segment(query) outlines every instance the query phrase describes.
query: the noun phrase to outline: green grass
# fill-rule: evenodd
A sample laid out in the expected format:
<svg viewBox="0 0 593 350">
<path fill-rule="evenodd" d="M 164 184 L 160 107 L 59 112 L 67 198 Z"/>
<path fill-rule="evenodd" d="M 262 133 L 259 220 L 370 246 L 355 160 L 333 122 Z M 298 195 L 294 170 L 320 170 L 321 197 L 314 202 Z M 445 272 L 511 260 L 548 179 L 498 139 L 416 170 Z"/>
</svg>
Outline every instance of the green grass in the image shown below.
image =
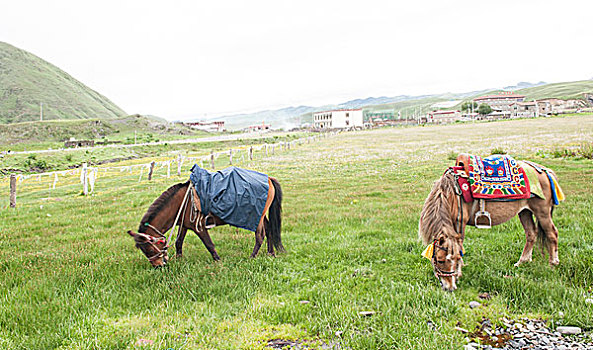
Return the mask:
<svg viewBox="0 0 593 350">
<path fill-rule="evenodd" d="M 465 342 L 455 325 L 472 330 L 483 316 L 496 321 L 503 317 L 540 316 L 557 323 L 592 328 L 593 306 L 584 302 L 593 285 L 593 260 L 590 233 L 593 229 L 593 163 L 586 159 L 537 157 L 556 148 L 592 141 L 593 116 L 587 116 L 409 128 L 391 128 L 342 134 L 265 157 L 259 154 L 253 162 L 242 165 L 278 177 L 284 189 L 283 243 L 288 252 L 272 259 L 264 255 L 249 260 L 254 239 L 251 233 L 226 227 L 210 230 L 222 261 L 216 264 L 195 235 L 187 235 L 183 260 L 173 260 L 166 269 L 153 270 L 124 231 L 135 228 L 150 203 L 170 185 L 187 179 L 187 168 L 184 176 L 165 179 L 161 169 L 153 182 L 139 181 L 137 174 L 99 177 L 94 195 L 83 198 L 75 175 L 70 187 L 56 188 L 48 200 L 46 193 L 33 194 L 36 178 L 21 183 L 18 209 L 7 209 L 6 181 L 0 183 L 0 348 L 21 349 L 134 349 L 256 349 L 277 338 L 310 340 L 313 348 L 334 342 L 351 349 L 461 349 Z M 455 294 L 441 291 L 428 261 L 419 256 L 424 247 L 417 241 L 417 223 L 422 204 L 433 183 L 453 161 L 448 159 L 451 153 L 469 151 L 484 155 L 499 147 L 514 157 L 532 159 L 556 170 L 568 199 L 553 214 L 560 233 L 559 251 L 561 266 L 551 269 L 544 258 L 535 253 L 533 263 L 514 268 L 525 242 L 518 218 L 490 230 L 467 229 L 464 275 Z M 489 292 L 494 298 L 475 310 L 467 306 L 481 292 Z M 138 338 L 154 340 L 153 345 L 135 347 Z M 376 311 L 372 317 L 360 317 L 359 311 Z M 37 187 L 47 188 L 43 178 Z M 436 332 L 427 322 L 436 324 Z"/>
</svg>

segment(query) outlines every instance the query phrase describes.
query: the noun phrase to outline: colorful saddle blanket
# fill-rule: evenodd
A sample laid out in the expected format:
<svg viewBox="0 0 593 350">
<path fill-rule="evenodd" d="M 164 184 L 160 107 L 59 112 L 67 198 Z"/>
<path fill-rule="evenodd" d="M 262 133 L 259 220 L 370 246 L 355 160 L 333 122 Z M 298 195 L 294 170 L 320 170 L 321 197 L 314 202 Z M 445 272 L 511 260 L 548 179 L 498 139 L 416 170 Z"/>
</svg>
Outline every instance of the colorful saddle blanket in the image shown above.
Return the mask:
<svg viewBox="0 0 593 350">
<path fill-rule="evenodd" d="M 526 199 L 530 197 L 531 193 L 528 180 L 522 167 L 512 157 L 505 155 L 494 155 L 484 158 L 474 155 L 469 155 L 468 174 L 468 180 L 474 198 L 481 199 Z"/>
<path fill-rule="evenodd" d="M 269 189 L 268 176 L 258 172 L 234 167 L 230 167 L 213 173 L 201 168 L 197 164 L 192 167 L 190 178 L 198 194 L 203 214 L 211 213 L 230 225 L 255 232 L 264 211 Z"/>
</svg>

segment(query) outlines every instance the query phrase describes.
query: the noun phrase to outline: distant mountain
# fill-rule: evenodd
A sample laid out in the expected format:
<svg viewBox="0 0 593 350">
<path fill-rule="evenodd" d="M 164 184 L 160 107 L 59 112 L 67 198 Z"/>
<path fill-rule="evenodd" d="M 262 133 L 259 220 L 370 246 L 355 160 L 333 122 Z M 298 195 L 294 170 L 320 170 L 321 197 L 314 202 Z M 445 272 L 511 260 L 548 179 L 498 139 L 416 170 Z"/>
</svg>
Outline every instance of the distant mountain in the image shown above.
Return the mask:
<svg viewBox="0 0 593 350">
<path fill-rule="evenodd" d="M 40 104 L 43 104 L 43 120 L 64 119 L 109 119 L 121 117 L 127 115 L 124 111 L 104 96 L 93 90 L 52 64 L 30 53 L 0 41 L 0 123 L 9 123 L 38 120 L 40 116 Z"/>
<path fill-rule="evenodd" d="M 208 119 L 225 120 L 227 129 L 239 129 L 251 125 L 263 123 L 271 124 L 273 128 L 284 128 L 289 129 L 312 121 L 312 113 L 325 110 L 345 108 L 363 108 L 370 111 L 378 111 L 391 110 L 403 117 L 424 113 L 434 108 L 435 103 L 458 100 L 465 100 L 479 96 L 496 92 L 502 89 L 488 89 L 458 93 L 449 93 L 430 95 L 420 95 L 416 96 L 402 95 L 391 97 L 371 97 L 363 99 L 357 99 L 334 105 L 289 107 L 276 110 L 268 110 L 252 113 L 223 116 Z M 583 93 L 593 94 L 593 80 L 584 80 L 586 81 L 569 82 L 548 84 L 542 81 L 536 83 L 520 82 L 513 86 L 505 86 L 502 90 L 510 90 L 525 94 L 527 100 L 551 97 L 560 98 L 582 98 Z M 456 109 L 460 106 L 452 106 Z"/>
<path fill-rule="evenodd" d="M 516 90 L 545 85 L 548 83 L 541 81 L 537 83 L 521 82 L 517 83 L 517 85 L 513 86 L 508 86 L 503 88 L 503 90 L 508 91 L 514 91 Z"/>
</svg>

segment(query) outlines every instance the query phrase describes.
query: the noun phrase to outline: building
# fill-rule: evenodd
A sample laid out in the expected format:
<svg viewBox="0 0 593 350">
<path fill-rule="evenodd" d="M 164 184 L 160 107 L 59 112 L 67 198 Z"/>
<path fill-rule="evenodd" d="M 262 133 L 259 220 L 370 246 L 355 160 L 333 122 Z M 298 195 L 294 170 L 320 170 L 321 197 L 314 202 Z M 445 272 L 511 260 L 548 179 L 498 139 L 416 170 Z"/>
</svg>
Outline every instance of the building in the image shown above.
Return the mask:
<svg viewBox="0 0 593 350">
<path fill-rule="evenodd" d="M 64 148 L 68 148 L 87 147 L 94 147 L 95 143 L 94 140 L 75 140 L 73 137 L 69 140 L 64 142 Z"/>
<path fill-rule="evenodd" d="M 271 130 L 271 124 L 265 124 L 265 122 L 262 122 L 262 124 L 257 124 L 248 126 L 246 129 L 246 131 L 251 132 L 257 132 Z"/>
<path fill-rule="evenodd" d="M 450 123 L 461 120 L 461 112 L 457 110 L 453 110 L 449 111 L 438 110 L 438 111 L 429 112 L 427 115 L 427 123 L 432 123 L 441 124 Z"/>
<path fill-rule="evenodd" d="M 226 123 L 223 121 L 199 121 L 197 122 L 189 122 L 183 123 L 186 125 L 192 128 L 209 132 L 220 132 L 225 131 L 224 124 Z"/>
<path fill-rule="evenodd" d="M 494 111 L 510 111 L 511 104 L 524 101 L 525 97 L 524 95 L 516 94 L 512 92 L 500 92 L 502 93 L 491 95 L 481 96 L 473 99 L 473 101 L 479 104 L 486 104 L 490 106 Z"/>
<path fill-rule="evenodd" d="M 313 126 L 317 129 L 339 129 L 362 128 L 364 127 L 363 116 L 362 109 L 340 109 L 338 110 L 334 110 L 319 112 L 313 114 Z"/>
</svg>

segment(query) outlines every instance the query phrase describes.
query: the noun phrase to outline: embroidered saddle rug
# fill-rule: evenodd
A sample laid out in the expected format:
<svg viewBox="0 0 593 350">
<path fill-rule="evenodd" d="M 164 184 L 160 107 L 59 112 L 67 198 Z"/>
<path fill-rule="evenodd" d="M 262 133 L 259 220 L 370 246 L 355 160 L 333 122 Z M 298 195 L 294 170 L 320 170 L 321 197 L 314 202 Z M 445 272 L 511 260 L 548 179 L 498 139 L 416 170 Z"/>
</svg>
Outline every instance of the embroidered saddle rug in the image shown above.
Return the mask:
<svg viewBox="0 0 593 350">
<path fill-rule="evenodd" d="M 468 181 L 473 197 L 479 199 L 497 199 L 514 200 L 530 198 L 531 193 L 528 179 L 524 170 L 518 162 L 510 156 L 504 155 L 494 155 L 484 158 L 474 155 L 469 155 L 467 163 L 465 167 L 468 177 Z"/>
<path fill-rule="evenodd" d="M 190 178 L 197 192 L 204 215 L 210 213 L 217 216 L 225 222 L 233 226 L 249 230 L 255 232 L 264 212 L 269 189 L 268 176 L 258 172 L 234 167 L 230 167 L 213 173 L 201 168 L 196 164 L 192 167 Z"/>
</svg>

